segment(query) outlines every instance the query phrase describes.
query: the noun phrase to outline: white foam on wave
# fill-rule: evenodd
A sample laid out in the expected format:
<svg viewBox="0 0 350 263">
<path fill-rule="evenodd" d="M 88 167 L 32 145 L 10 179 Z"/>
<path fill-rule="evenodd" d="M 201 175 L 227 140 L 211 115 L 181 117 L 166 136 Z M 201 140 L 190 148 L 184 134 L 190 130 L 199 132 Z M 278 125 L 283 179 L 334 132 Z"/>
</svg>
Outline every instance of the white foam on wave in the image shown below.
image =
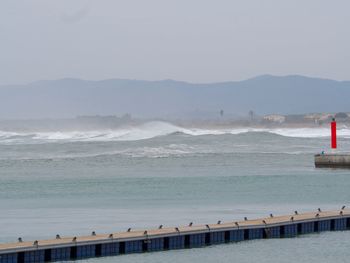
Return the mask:
<svg viewBox="0 0 350 263">
<path fill-rule="evenodd" d="M 127 156 L 137 158 L 137 157 L 158 158 L 164 158 L 172 156 L 177 156 L 179 157 L 194 153 L 197 151 L 194 147 L 184 144 L 169 144 L 171 145 L 167 145 L 155 147 L 142 147 L 134 149 L 128 149 L 115 153 L 120 155 Z"/>
<path fill-rule="evenodd" d="M 274 129 L 268 130 L 268 132 L 276 134 L 287 137 L 309 138 L 314 138 L 329 137 L 330 135 L 330 129 L 326 128 L 286 128 L 282 129 Z M 350 135 L 350 129 L 341 128 L 343 129 L 337 129 L 337 134 L 339 137 L 343 137 L 348 138 Z"/>
<path fill-rule="evenodd" d="M 149 122 L 137 126 L 125 127 L 117 129 L 109 130 L 83 131 L 68 131 L 46 132 L 32 132 L 34 133 L 0 131 L 0 143 L 6 144 L 17 143 L 36 143 L 59 142 L 76 142 L 80 141 L 85 142 L 102 141 L 134 141 L 155 138 L 155 137 L 164 136 L 176 133 L 181 133 L 192 136 L 211 135 L 219 135 L 230 134 L 234 135 L 252 132 L 263 132 L 280 135 L 280 136 L 302 138 L 318 138 L 331 136 L 328 128 L 278 128 L 274 129 L 258 128 L 209 128 L 205 129 L 201 128 L 187 128 L 178 126 L 165 122 Z M 341 137 L 350 138 L 350 129 L 344 127 L 338 130 L 338 136 Z"/>
</svg>

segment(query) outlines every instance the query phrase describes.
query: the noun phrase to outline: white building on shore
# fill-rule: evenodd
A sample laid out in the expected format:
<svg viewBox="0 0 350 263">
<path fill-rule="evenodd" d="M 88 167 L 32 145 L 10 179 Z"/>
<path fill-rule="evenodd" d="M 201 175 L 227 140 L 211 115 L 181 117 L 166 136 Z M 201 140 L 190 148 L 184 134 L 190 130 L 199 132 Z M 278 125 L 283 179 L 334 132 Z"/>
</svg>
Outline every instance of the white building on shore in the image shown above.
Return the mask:
<svg viewBox="0 0 350 263">
<path fill-rule="evenodd" d="M 281 123 L 285 122 L 286 118 L 286 117 L 282 115 L 273 114 L 271 115 L 267 115 L 263 117 L 264 122 L 265 121 L 277 123 Z"/>
</svg>

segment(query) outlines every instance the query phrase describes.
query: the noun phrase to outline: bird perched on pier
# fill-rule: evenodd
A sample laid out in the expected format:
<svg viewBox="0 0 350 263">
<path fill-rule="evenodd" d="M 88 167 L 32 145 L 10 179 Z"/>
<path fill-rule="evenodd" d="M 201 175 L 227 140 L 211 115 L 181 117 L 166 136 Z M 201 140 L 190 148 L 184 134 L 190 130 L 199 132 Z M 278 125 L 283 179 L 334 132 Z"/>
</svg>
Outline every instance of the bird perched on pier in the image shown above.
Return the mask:
<svg viewBox="0 0 350 263">
<path fill-rule="evenodd" d="M 298 211 L 294 211 L 295 215 L 298 215 Z"/>
<path fill-rule="evenodd" d="M 59 234 L 57 234 L 56 237 L 56 239 L 60 239 L 61 238 Z"/>
<path fill-rule="evenodd" d="M 221 224 L 221 220 L 220 219 L 217 223 L 217 224 Z"/>
<path fill-rule="evenodd" d="M 157 228 L 160 229 L 164 228 L 163 227 L 163 225 L 161 225 Z"/>
<path fill-rule="evenodd" d="M 346 206 L 344 206 L 346 205 L 342 206 L 342 210 L 344 210 Z"/>
<path fill-rule="evenodd" d="M 246 217 L 244 217 L 244 220 L 247 221 L 249 219 Z"/>
<path fill-rule="evenodd" d="M 322 212 L 320 208 L 318 208 L 318 212 Z"/>
<path fill-rule="evenodd" d="M 131 228 L 129 228 L 128 227 L 127 232 L 130 232 L 131 230 Z"/>
<path fill-rule="evenodd" d="M 190 228 L 193 224 L 193 222 L 190 222 L 189 224 Z"/>
</svg>

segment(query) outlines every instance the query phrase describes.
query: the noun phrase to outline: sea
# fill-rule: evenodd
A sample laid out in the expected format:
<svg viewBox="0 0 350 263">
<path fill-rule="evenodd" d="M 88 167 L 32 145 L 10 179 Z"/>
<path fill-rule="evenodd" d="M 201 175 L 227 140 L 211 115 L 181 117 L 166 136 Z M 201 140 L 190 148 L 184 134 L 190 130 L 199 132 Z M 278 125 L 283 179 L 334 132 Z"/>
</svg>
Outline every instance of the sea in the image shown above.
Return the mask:
<svg viewBox="0 0 350 263">
<path fill-rule="evenodd" d="M 350 207 L 350 169 L 315 169 L 314 164 L 314 153 L 330 152 L 329 128 L 262 128 L 182 127 L 166 122 L 148 122 L 139 125 L 108 130 L 72 131 L 0 131 L 0 243 L 16 242 L 19 236 L 24 240 L 34 240 L 54 238 L 56 234 L 67 236 L 90 235 L 92 231 L 103 233 L 125 231 L 129 228 L 141 230 L 166 226 L 215 223 L 219 220 L 226 222 L 264 217 L 271 213 L 275 215 L 291 214 L 296 211 L 336 210 L 345 205 Z M 350 262 L 350 232 L 340 232 L 326 232 L 287 239 L 256 240 L 201 248 L 110 257 L 86 260 L 91 263 L 118 262 L 333 262 Z M 344 126 L 338 129 L 338 152 L 350 152 L 350 128 Z"/>
</svg>

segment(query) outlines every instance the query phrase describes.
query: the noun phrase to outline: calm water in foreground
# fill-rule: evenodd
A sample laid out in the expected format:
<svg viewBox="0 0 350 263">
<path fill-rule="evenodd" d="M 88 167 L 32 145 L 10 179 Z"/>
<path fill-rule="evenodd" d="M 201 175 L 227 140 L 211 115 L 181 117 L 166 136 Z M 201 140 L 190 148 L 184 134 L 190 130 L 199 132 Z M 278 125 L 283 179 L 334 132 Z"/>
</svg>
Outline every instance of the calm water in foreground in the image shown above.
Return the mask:
<svg viewBox="0 0 350 263">
<path fill-rule="evenodd" d="M 71 236 L 87 234 L 94 230 L 100 233 L 123 231 L 130 227 L 140 229 L 156 227 L 160 224 L 171 226 L 187 224 L 191 221 L 195 223 L 213 223 L 219 220 L 225 221 L 240 220 L 245 216 L 252 218 L 275 214 L 288 214 L 295 210 L 304 211 L 315 210 L 319 207 L 326 209 L 337 209 L 344 205 L 350 205 L 350 170 L 315 169 L 313 165 L 313 154 L 328 149 L 329 140 L 322 130 L 238 130 L 224 131 L 182 130 L 164 123 L 154 123 L 125 135 L 107 131 L 100 134 L 52 133 L 25 134 L 19 133 L 0 133 L 0 242 L 14 241 L 20 236 L 26 240 L 51 238 L 58 234 Z M 195 249 L 92 259 L 88 262 L 208 262 L 314 262 L 347 262 L 350 257 L 350 232 L 333 232 L 309 235 L 294 239 L 260 240 Z M 349 131 L 345 129 L 339 143 L 342 151 L 350 151 Z"/>
</svg>

